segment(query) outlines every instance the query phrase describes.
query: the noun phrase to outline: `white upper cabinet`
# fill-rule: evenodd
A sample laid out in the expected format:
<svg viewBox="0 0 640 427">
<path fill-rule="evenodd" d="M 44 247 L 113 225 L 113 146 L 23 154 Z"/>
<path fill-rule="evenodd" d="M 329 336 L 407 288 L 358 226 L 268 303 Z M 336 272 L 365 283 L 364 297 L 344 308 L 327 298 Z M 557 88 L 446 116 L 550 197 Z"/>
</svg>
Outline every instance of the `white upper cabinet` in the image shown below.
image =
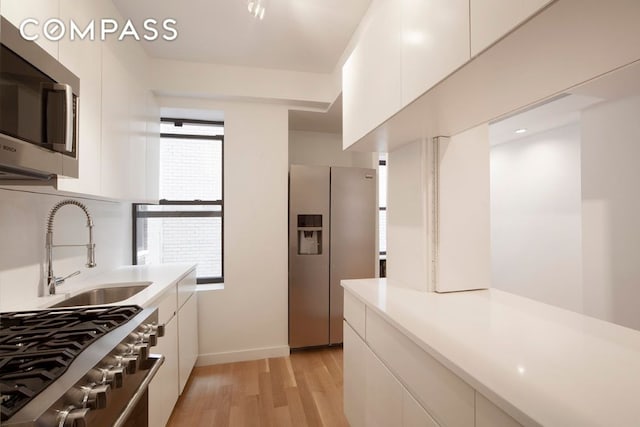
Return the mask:
<svg viewBox="0 0 640 427">
<path fill-rule="evenodd" d="M 402 106 L 406 105 L 415 99 L 470 59 L 469 24 L 469 0 L 402 0 Z"/>
<path fill-rule="evenodd" d="M 68 178 L 58 178 L 58 190 L 88 194 L 100 194 L 100 174 L 95 172 L 100 170 L 101 160 L 101 99 L 102 93 L 101 66 L 102 62 L 101 43 L 77 39 L 72 41 L 68 38 L 64 38 L 58 43 L 59 49 L 59 60 L 76 75 L 80 78 L 81 83 L 79 109 L 79 154 L 80 158 L 78 179 Z M 60 0 L 60 18 L 67 23 L 71 18 L 76 22 L 88 22 L 93 19 L 99 19 L 99 15 L 93 2 L 79 2 L 75 0 Z"/>
<path fill-rule="evenodd" d="M 401 44 L 401 9 L 395 0 L 374 0 L 371 6 L 370 18 L 355 49 L 343 67 L 343 143 L 344 149 L 356 141 L 399 110 L 402 104 L 401 91 L 401 63 L 402 59 Z"/>
<path fill-rule="evenodd" d="M 55 0 L 0 0 L 0 13 L 17 26 L 26 19 L 32 18 L 40 24 L 29 24 L 26 28 L 27 34 L 39 35 L 37 42 L 49 53 L 80 78 L 79 123 L 79 178 L 58 177 L 57 189 L 62 191 L 123 200 L 140 201 L 157 201 L 158 196 L 159 126 L 159 109 L 147 81 L 149 63 L 140 43 L 130 38 L 122 42 L 110 37 L 104 42 L 96 35 L 95 40 L 77 38 L 72 41 L 69 36 L 69 23 L 73 21 L 82 27 L 93 21 L 99 30 L 100 19 L 108 17 L 122 21 L 119 13 L 111 1 Z M 65 26 L 66 33 L 56 42 L 48 41 L 42 34 L 45 23 L 52 18 L 59 19 Z"/>
<path fill-rule="evenodd" d="M 469 0 L 379 0 L 373 2 L 363 24 L 362 33 L 355 48 L 343 68 L 343 149 L 348 147 L 367 134 L 470 59 L 469 31 Z"/>
<path fill-rule="evenodd" d="M 516 27 L 548 4 L 554 0 L 470 0 L 471 8 L 471 56 L 476 55 Z"/>
<path fill-rule="evenodd" d="M 45 22 L 51 18 L 57 18 L 59 13 L 59 0 L 0 0 L 0 13 L 8 20 L 18 28 L 26 18 L 37 20 L 38 24 L 27 24 L 24 28 L 25 34 L 32 36 L 38 36 L 36 43 L 45 49 L 49 54 L 58 60 L 58 43 L 47 39 L 42 34 L 42 29 Z"/>
<path fill-rule="evenodd" d="M 147 103 L 146 139 L 145 196 L 145 201 L 157 203 L 159 199 L 159 180 L 160 146 L 160 108 L 154 94 L 149 90 L 146 97 Z"/>
<path fill-rule="evenodd" d="M 124 67 L 117 56 L 116 43 L 105 43 L 103 47 L 102 76 L 102 136 L 101 157 L 103 166 L 100 171 L 101 175 L 101 194 L 106 197 L 118 198 L 128 196 L 127 186 L 130 181 L 131 160 L 129 156 L 129 107 L 130 97 L 129 86 L 132 85 Z"/>
</svg>

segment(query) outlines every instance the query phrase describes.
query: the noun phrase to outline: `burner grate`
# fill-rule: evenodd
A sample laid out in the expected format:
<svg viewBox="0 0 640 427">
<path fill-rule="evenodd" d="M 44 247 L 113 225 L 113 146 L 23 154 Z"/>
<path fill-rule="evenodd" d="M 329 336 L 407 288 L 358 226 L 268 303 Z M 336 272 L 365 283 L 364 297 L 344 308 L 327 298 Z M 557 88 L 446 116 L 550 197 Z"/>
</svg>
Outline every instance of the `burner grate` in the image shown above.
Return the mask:
<svg viewBox="0 0 640 427">
<path fill-rule="evenodd" d="M 4 313 L 0 313 L 0 421 L 6 421 L 38 394 L 63 374 L 71 364 L 77 355 L 96 340 L 110 331 L 126 323 L 142 310 L 139 306 L 110 306 L 104 307 L 76 308 Z"/>
</svg>

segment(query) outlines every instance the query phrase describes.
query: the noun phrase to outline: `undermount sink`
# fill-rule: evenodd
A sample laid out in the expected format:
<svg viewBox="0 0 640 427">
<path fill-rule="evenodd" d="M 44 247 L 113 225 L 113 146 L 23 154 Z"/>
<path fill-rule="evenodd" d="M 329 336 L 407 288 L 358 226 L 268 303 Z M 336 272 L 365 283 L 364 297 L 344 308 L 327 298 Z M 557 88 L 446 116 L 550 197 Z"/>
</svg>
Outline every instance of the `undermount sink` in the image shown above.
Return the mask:
<svg viewBox="0 0 640 427">
<path fill-rule="evenodd" d="M 119 302 L 127 299 L 139 293 L 149 286 L 153 282 L 134 282 L 128 285 L 119 284 L 106 285 L 102 287 L 86 291 L 72 297 L 66 299 L 52 306 L 53 308 L 79 306 L 98 305 L 109 304 Z"/>
</svg>

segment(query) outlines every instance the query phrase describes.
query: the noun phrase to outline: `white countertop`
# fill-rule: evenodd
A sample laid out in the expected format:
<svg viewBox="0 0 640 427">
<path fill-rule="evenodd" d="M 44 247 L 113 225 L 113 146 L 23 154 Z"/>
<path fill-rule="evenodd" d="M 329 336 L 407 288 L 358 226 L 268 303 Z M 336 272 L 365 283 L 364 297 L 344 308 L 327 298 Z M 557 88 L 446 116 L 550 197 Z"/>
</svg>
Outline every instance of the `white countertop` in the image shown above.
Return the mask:
<svg viewBox="0 0 640 427">
<path fill-rule="evenodd" d="M 385 279 L 343 280 L 343 287 L 404 333 L 417 344 L 505 411 L 525 425 L 568 426 L 640 426 L 640 332 L 494 289 L 443 294 L 422 292 L 395 286 Z"/>
<path fill-rule="evenodd" d="M 88 290 L 110 286 L 126 286 L 134 282 L 152 282 L 149 286 L 130 298 L 108 305 L 137 305 L 146 308 L 154 305 L 168 287 L 185 277 L 194 268 L 196 264 L 184 263 L 131 266 L 123 266 L 86 279 L 64 284 L 57 289 L 58 293 L 54 295 L 21 300 L 19 304 L 13 304 L 9 307 L 2 306 L 2 311 L 16 311 L 46 308 L 73 296 Z"/>
</svg>

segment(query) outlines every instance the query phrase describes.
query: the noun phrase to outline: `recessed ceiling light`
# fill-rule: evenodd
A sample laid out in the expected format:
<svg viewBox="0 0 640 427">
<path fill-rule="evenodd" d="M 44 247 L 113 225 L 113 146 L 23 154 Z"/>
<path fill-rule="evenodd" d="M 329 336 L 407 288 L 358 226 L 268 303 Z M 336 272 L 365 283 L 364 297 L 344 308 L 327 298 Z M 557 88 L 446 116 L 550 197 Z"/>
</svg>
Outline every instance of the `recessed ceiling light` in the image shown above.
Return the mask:
<svg viewBox="0 0 640 427">
<path fill-rule="evenodd" d="M 520 128 L 515 131 L 516 134 L 522 134 L 527 132 L 528 130 L 525 128 Z"/>
</svg>

